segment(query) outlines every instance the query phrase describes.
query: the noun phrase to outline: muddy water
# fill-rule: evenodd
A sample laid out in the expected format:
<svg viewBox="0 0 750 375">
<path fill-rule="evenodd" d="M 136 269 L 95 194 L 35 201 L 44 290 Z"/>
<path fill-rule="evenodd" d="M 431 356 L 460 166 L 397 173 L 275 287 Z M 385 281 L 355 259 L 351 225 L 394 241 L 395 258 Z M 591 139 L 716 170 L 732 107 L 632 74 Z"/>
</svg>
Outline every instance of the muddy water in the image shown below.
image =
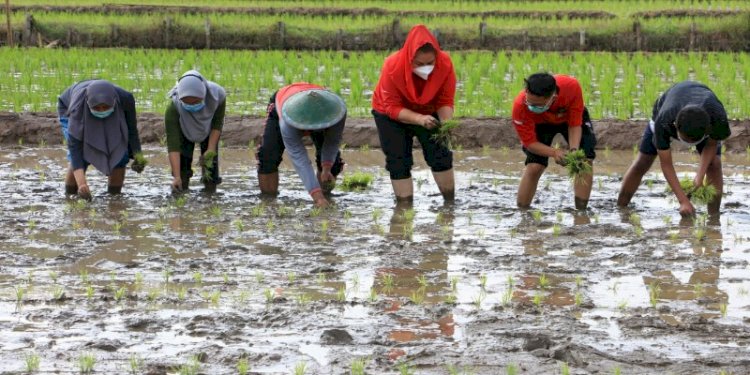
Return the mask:
<svg viewBox="0 0 750 375">
<path fill-rule="evenodd" d="M 288 374 L 303 363 L 308 374 L 348 374 L 355 360 L 364 360 L 366 374 L 445 374 L 451 365 L 461 373 L 499 374 L 511 365 L 528 374 L 559 373 L 564 362 L 577 374 L 660 374 L 750 373 L 750 310 L 750 163 L 743 154 L 724 158 L 726 193 L 722 216 L 699 223 L 679 220 L 676 201 L 664 192 L 665 183 L 656 167 L 645 179 L 630 210 L 614 208 L 620 178 L 633 157 L 631 152 L 599 152 L 590 210 L 574 212 L 570 184 L 560 167 L 552 166 L 541 180 L 533 210 L 524 213 L 513 208 L 523 157 L 517 149 L 457 152 L 458 202 L 446 207 L 422 162 L 415 169 L 416 197 L 413 213 L 394 205 L 380 150 L 345 150 L 348 171 L 363 170 L 377 174 L 373 188 L 361 193 L 335 193 L 336 209 L 316 213 L 289 164 L 282 164 L 281 197 L 271 202 L 258 197 L 252 155 L 245 149 L 224 150 L 221 164 L 224 181 L 217 194 L 208 196 L 195 186 L 182 203 L 169 196 L 166 161 L 160 148 L 146 150 L 151 163 L 142 175 L 129 174 L 123 196 L 108 197 L 105 179 L 97 172 L 89 173 L 95 197 L 91 204 L 67 200 L 62 196 L 63 149 L 5 148 L 0 153 L 0 192 L 3 206 L 0 224 L 0 372 L 21 372 L 30 356 L 39 355 L 41 372 L 78 373 L 80 356 L 94 354 L 96 373 L 127 374 L 135 361 L 138 373 L 177 373 L 193 365 L 198 374 L 236 374 L 238 361 L 246 359 L 251 373 Z M 694 170 L 698 159 L 686 153 L 677 156 L 678 171 Z"/>
</svg>

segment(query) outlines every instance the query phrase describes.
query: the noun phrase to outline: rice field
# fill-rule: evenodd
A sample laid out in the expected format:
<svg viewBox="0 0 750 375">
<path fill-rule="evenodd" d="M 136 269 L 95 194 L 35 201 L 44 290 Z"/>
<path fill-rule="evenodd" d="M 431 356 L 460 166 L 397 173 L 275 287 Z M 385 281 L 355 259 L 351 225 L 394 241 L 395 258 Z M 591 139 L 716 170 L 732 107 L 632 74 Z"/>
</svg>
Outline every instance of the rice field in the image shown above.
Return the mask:
<svg viewBox="0 0 750 375">
<path fill-rule="evenodd" d="M 181 73 L 194 68 L 224 86 L 229 94 L 227 110 L 232 114 L 264 115 L 268 98 L 277 89 L 292 82 L 305 81 L 319 83 L 340 94 L 348 103 L 350 116 L 369 117 L 371 95 L 378 78 L 383 60 L 389 52 L 381 51 L 350 53 L 331 51 L 309 52 L 261 51 L 230 51 L 86 49 L 55 50 L 41 49 L 12 49 L 2 48 L 0 55 L 0 91 L 13 94 L 0 97 L 0 110 L 16 112 L 27 111 L 55 111 L 57 95 L 75 81 L 96 77 L 110 80 L 135 94 L 139 111 L 162 113 L 167 105 L 166 93 Z M 586 104 L 594 118 L 649 118 L 653 101 L 674 82 L 691 79 L 703 82 L 713 89 L 726 106 L 730 119 L 750 118 L 750 99 L 747 88 L 750 77 L 750 53 L 603 53 L 593 52 L 551 53 L 522 52 L 502 53 L 474 51 L 451 53 L 458 79 L 456 102 L 457 115 L 463 117 L 509 116 L 512 100 L 522 87 L 522 79 L 533 72 L 546 71 L 576 76 L 582 84 Z"/>
<path fill-rule="evenodd" d="M 343 8 L 348 9 L 379 8 L 394 11 L 417 10 L 436 12 L 480 12 L 492 10 L 521 11 L 584 11 L 601 10 L 621 16 L 628 16 L 636 12 L 651 11 L 658 11 L 677 8 L 699 10 L 750 10 L 750 4 L 742 0 L 715 0 L 695 1 L 649 0 L 609 1 L 604 7 L 601 0 L 545 1 L 512 1 L 508 0 L 452 1 L 431 0 L 415 2 L 404 1 L 370 0 L 361 1 L 353 0 L 312 0 L 270 1 L 224 0 L 211 1 L 203 0 L 191 1 L 189 4 L 178 0 L 155 0 L 148 2 L 148 5 L 189 6 L 200 7 L 257 7 L 290 8 Z M 95 6 L 103 4 L 101 0 L 77 0 L 73 2 L 65 0 L 13 0 L 13 5 Z M 106 4 L 119 5 L 127 5 L 138 3 L 131 0 L 107 0 Z"/>
</svg>

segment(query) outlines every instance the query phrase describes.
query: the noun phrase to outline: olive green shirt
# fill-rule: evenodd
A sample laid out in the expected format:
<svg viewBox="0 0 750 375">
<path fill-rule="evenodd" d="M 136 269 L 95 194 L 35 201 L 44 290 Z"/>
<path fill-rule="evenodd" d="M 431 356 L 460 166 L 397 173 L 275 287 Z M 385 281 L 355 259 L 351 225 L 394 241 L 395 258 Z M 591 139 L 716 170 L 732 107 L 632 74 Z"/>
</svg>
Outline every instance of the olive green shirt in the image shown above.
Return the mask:
<svg viewBox="0 0 750 375">
<path fill-rule="evenodd" d="M 189 142 L 183 135 L 179 121 L 179 113 L 174 102 L 170 102 L 165 114 L 165 123 L 167 142 L 168 152 L 181 152 L 183 142 L 184 143 Z M 211 129 L 222 131 L 225 114 L 226 101 L 222 101 L 219 105 L 216 110 L 212 119 Z"/>
</svg>

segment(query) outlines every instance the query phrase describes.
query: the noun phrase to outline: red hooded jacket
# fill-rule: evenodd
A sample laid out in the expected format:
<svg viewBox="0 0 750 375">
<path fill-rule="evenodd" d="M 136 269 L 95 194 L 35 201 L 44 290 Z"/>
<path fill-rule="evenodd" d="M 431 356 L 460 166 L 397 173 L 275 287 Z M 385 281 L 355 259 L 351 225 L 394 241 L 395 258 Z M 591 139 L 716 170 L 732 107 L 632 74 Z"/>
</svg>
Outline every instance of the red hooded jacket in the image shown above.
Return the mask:
<svg viewBox="0 0 750 375">
<path fill-rule="evenodd" d="M 421 114 L 432 114 L 439 108 L 446 106 L 453 108 L 456 84 L 455 72 L 449 55 L 441 50 L 436 39 L 424 25 L 417 25 L 411 29 L 402 48 L 385 59 L 382 71 L 372 99 L 372 108 L 394 120 L 398 120 L 398 114 L 405 108 Z M 419 48 L 428 43 L 436 49 L 436 59 L 434 68 L 426 81 L 412 72 L 412 62 Z"/>
</svg>

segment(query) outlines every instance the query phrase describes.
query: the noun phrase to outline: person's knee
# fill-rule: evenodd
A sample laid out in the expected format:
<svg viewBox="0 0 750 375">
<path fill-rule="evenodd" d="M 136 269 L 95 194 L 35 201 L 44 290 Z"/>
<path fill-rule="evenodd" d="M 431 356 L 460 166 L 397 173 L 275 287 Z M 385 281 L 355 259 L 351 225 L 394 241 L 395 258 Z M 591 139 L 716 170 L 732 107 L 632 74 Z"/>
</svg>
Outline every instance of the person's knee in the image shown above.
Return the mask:
<svg viewBox="0 0 750 375">
<path fill-rule="evenodd" d="M 281 154 L 277 152 L 267 150 L 261 147 L 259 148 L 257 153 L 258 167 L 258 173 L 263 174 L 268 174 L 278 172 L 278 168 L 281 163 L 282 159 Z"/>
<path fill-rule="evenodd" d="M 537 163 L 530 163 L 526 165 L 525 170 L 525 174 L 532 178 L 539 179 L 544 172 L 546 168 L 546 165 L 541 164 Z"/>
<path fill-rule="evenodd" d="M 387 159 L 386 164 L 386 168 L 390 175 L 391 180 L 397 180 L 409 178 L 411 177 L 411 168 L 413 163 L 411 159 L 406 158 L 404 159 Z"/>
<path fill-rule="evenodd" d="M 440 152 L 430 155 L 426 155 L 425 159 L 432 172 L 441 172 L 449 170 L 453 168 L 453 156 L 451 150 L 445 150 L 445 152 Z"/>
</svg>

